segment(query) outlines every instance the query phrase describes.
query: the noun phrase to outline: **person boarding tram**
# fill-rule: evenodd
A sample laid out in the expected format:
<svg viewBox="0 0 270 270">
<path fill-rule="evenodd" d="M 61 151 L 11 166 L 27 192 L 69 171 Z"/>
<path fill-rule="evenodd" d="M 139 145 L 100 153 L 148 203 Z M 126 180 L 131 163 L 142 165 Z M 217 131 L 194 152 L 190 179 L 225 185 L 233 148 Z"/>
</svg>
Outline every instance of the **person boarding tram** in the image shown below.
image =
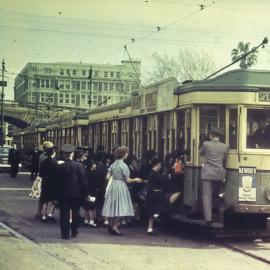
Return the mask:
<svg viewBox="0 0 270 270">
<path fill-rule="evenodd" d="M 210 141 L 205 141 L 200 149 L 200 155 L 204 157 L 204 162 L 202 166 L 202 173 L 201 178 L 203 182 L 203 189 L 202 193 L 203 201 L 203 206 L 204 218 L 207 224 L 210 225 L 212 221 L 212 204 L 213 196 L 217 201 L 220 190 L 221 182 L 225 181 L 226 171 L 225 167 L 226 163 L 228 148 L 224 143 L 220 142 L 220 132 L 218 128 L 212 127 L 210 130 L 209 135 Z"/>
</svg>

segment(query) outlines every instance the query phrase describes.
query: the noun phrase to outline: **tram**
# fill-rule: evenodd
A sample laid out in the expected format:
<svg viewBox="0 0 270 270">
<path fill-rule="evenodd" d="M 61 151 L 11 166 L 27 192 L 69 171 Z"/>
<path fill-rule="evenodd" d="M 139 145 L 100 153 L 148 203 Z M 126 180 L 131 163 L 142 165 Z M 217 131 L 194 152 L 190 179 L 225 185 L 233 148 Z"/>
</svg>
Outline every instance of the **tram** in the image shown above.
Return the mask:
<svg viewBox="0 0 270 270">
<path fill-rule="evenodd" d="M 184 187 L 182 203 L 174 217 L 185 222 L 220 228 L 240 228 L 247 227 L 252 228 L 254 224 L 263 229 L 267 229 L 267 221 L 270 216 L 270 148 L 270 91 L 270 72 L 266 71 L 242 70 L 232 70 L 212 79 L 197 81 L 190 81 L 180 85 L 173 77 L 141 88 L 132 92 L 130 101 L 91 110 L 87 120 L 78 118 L 74 119 L 69 118 L 51 123 L 41 130 L 15 135 L 16 139 L 24 145 L 28 142 L 35 143 L 34 138 L 45 140 L 52 140 L 58 147 L 65 143 L 70 143 L 91 148 L 95 151 L 99 145 L 104 146 L 105 151 L 110 152 L 116 145 L 125 145 L 129 147 L 131 153 L 139 158 L 143 157 L 147 150 L 155 150 L 161 159 L 181 148 L 185 149 L 185 168 Z M 203 159 L 199 154 L 199 148 L 208 137 L 208 133 L 211 127 L 217 127 L 222 131 L 221 141 L 228 145 L 227 174 L 220 197 L 220 203 L 216 212 L 222 213 L 221 219 L 211 225 L 205 224 L 202 214 L 202 188 L 201 171 Z"/>
<path fill-rule="evenodd" d="M 244 227 L 250 224 L 267 228 L 267 219 L 270 213 L 270 135 L 269 131 L 270 127 L 270 72 L 258 71 L 235 70 L 223 74 L 213 79 L 209 80 L 191 82 L 178 86 L 174 93 L 179 97 L 178 109 L 185 116 L 182 127 L 185 137 L 185 147 L 189 154 L 186 158 L 184 192 L 184 204 L 197 211 L 201 211 L 202 183 L 200 176 L 203 160 L 198 153 L 203 141 L 208 137 L 208 131 L 212 126 L 217 127 L 222 131 L 221 141 L 229 146 L 227 161 L 227 174 L 220 198 L 223 202 L 218 210 L 222 211 L 222 218 L 219 222 L 219 227 Z M 183 218 L 188 221 L 187 217 Z"/>
</svg>

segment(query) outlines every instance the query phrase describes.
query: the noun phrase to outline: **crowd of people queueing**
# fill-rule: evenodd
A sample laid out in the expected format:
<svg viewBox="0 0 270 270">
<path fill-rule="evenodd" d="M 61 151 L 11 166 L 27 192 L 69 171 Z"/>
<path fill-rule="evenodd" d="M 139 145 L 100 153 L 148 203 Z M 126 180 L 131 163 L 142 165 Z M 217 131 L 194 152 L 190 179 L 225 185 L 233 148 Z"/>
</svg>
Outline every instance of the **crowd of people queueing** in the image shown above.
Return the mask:
<svg viewBox="0 0 270 270">
<path fill-rule="evenodd" d="M 78 233 L 78 226 L 81 218 L 80 213 L 80 208 L 84 208 L 84 225 L 95 229 L 100 224 L 108 227 L 109 234 L 121 236 L 120 225 L 124 222 L 139 222 L 143 215 L 148 219 L 147 235 L 156 235 L 154 228 L 155 220 L 159 218 L 161 214 L 168 213 L 172 206 L 181 196 L 183 189 L 183 157 L 181 153 L 168 156 L 165 166 L 158 158 L 155 152 L 151 150 L 147 152 L 144 162 L 140 162 L 135 156 L 129 156 L 128 147 L 117 147 L 110 153 L 105 153 L 102 146 L 98 147 L 98 152 L 94 153 L 90 150 L 76 149 L 72 144 L 66 144 L 61 147 L 60 155 L 56 157 L 56 150 L 52 142 L 43 142 L 43 152 L 39 151 L 37 145 L 34 145 L 33 151 L 29 153 L 32 159 L 31 166 L 31 181 L 41 177 L 41 192 L 36 216 L 43 222 L 55 221 L 54 214 L 55 207 L 59 207 L 60 213 L 60 230 L 62 239 L 69 239 L 70 235 L 75 238 Z"/>
</svg>

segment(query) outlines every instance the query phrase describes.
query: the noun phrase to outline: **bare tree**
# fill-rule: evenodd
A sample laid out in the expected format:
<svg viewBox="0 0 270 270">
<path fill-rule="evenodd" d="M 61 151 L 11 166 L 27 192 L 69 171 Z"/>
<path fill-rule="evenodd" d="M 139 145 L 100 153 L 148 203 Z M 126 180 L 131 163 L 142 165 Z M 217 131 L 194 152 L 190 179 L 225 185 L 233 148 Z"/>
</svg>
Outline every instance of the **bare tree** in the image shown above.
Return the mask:
<svg viewBox="0 0 270 270">
<path fill-rule="evenodd" d="M 211 58 L 207 53 L 180 49 L 176 56 L 169 56 L 168 54 L 160 55 L 157 52 L 152 55 L 155 63 L 152 72 L 149 73 L 148 82 L 155 82 L 172 76 L 176 77 L 179 82 L 187 80 L 197 80 L 204 79 L 208 75 L 213 72 L 215 68 L 215 64 Z"/>
</svg>

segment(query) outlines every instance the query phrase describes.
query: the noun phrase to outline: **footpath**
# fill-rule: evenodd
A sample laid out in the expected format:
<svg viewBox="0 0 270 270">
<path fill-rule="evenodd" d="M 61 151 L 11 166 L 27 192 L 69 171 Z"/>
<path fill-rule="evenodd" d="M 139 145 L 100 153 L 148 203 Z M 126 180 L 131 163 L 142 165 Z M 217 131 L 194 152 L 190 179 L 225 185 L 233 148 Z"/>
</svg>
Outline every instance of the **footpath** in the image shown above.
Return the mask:
<svg viewBox="0 0 270 270">
<path fill-rule="evenodd" d="M 76 269 L 76 267 L 72 265 L 68 265 L 67 262 L 64 262 L 57 258 L 46 250 L 42 249 L 39 245 L 29 240 L 23 236 L 1 222 L 0 223 L 0 269 L 3 270 L 37 270 L 58 269 L 65 270 Z"/>
</svg>

